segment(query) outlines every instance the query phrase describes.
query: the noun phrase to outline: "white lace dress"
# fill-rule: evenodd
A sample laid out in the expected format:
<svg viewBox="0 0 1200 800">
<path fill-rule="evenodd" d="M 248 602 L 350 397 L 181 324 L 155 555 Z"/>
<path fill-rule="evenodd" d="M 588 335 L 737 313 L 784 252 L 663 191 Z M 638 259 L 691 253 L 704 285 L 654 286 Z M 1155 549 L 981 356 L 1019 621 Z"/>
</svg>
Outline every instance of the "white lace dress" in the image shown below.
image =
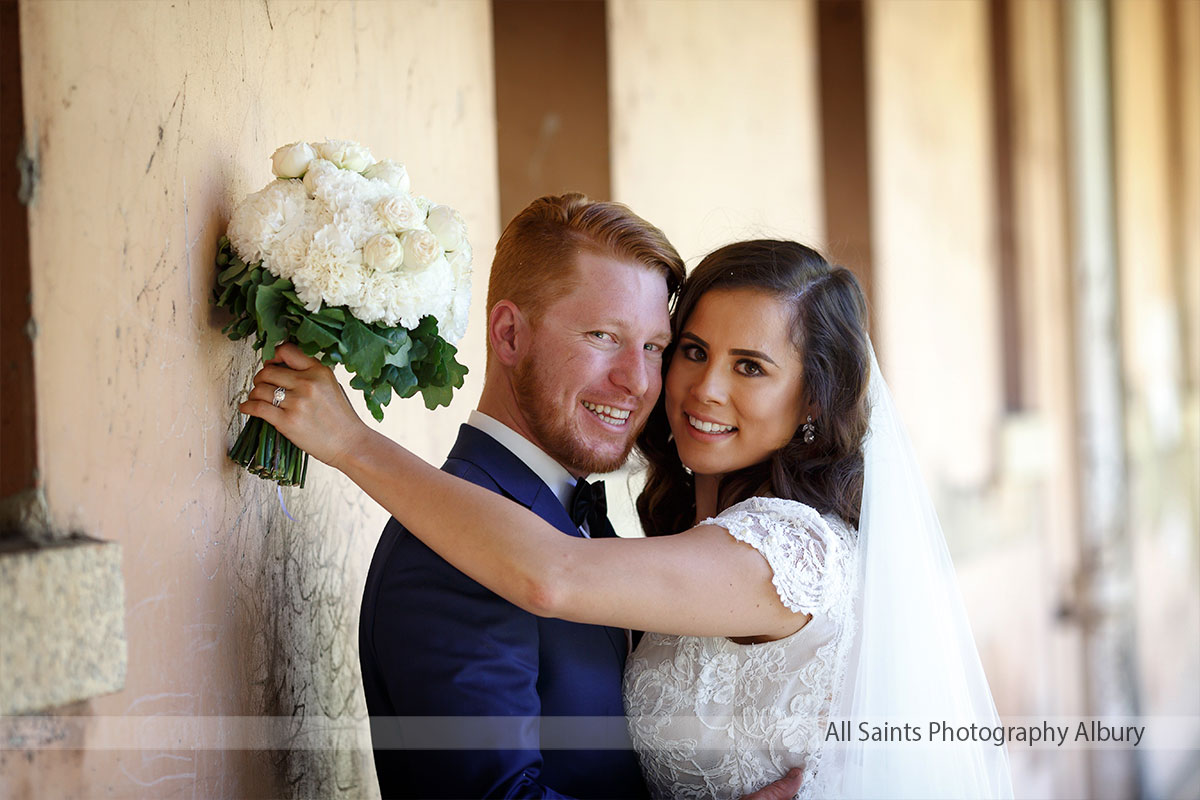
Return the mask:
<svg viewBox="0 0 1200 800">
<path fill-rule="evenodd" d="M 778 779 L 794 766 L 806 770 L 798 797 L 810 798 L 819 784 L 821 756 L 834 681 L 845 665 L 847 645 L 853 634 L 852 585 L 857 554 L 857 533 L 835 516 L 823 516 L 807 505 L 776 498 L 750 498 L 703 522 L 720 526 L 761 553 L 773 570 L 773 584 L 786 607 L 812 615 L 811 621 L 790 637 L 762 644 L 740 645 L 721 637 L 645 635 L 626 665 L 624 695 L 631 736 L 653 798 L 738 798 Z"/>
</svg>

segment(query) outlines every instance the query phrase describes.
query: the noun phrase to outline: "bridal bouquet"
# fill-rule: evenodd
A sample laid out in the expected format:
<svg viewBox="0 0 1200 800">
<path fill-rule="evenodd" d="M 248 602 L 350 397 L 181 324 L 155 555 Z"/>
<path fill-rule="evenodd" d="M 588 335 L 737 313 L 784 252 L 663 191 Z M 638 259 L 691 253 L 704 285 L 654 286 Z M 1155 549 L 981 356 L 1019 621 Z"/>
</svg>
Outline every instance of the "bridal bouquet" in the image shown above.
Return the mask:
<svg viewBox="0 0 1200 800">
<path fill-rule="evenodd" d="M 278 344 L 290 341 L 331 367 L 339 363 L 354 375 L 350 387 L 361 390 L 372 415 L 380 421 L 393 393 L 408 398 L 420 390 L 427 408 L 448 405 L 454 388 L 461 388 L 467 369 L 454 358 L 467 322 L 472 254 L 462 217 L 453 209 L 412 194 L 406 167 L 390 160 L 375 161 L 368 149 L 354 142 L 331 140 L 316 144 L 300 142 L 279 148 L 272 157 L 275 180 L 237 205 L 215 259 L 219 271 L 212 301 L 234 316 L 223 330 L 233 341 L 252 336 L 265 361 L 271 359 Z M 308 456 L 261 419 L 250 418 L 230 451 L 230 457 L 253 473 L 286 485 L 304 485 Z"/>
</svg>

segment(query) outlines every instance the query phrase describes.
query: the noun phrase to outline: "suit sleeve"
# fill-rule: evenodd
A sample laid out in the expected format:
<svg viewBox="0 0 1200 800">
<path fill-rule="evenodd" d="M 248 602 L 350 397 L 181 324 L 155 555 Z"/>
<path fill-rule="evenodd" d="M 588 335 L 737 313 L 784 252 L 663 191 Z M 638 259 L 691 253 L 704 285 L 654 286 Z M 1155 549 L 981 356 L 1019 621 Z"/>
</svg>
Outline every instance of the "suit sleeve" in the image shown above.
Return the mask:
<svg viewBox="0 0 1200 800">
<path fill-rule="evenodd" d="M 540 702 L 537 687 L 539 668 L 539 636 L 536 618 L 494 594 L 460 573 L 410 534 L 402 530 L 379 590 L 369 636 L 378 676 L 397 716 L 392 719 L 372 718 L 372 737 L 383 796 L 434 798 L 563 798 L 563 794 L 541 784 L 542 765 L 539 731 Z M 487 476 L 462 462 L 446 466 L 447 470 L 488 488 L 496 488 Z"/>
</svg>

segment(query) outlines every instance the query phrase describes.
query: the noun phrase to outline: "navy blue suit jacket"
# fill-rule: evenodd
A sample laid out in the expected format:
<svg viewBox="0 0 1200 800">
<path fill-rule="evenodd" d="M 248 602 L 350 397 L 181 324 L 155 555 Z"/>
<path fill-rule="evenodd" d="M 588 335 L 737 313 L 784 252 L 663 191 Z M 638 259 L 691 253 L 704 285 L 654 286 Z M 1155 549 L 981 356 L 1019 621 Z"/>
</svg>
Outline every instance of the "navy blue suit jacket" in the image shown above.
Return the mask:
<svg viewBox="0 0 1200 800">
<path fill-rule="evenodd" d="M 380 537 L 367 578 L 360 621 L 360 661 L 382 797 L 425 798 L 643 798 L 647 793 L 625 732 L 621 685 L 627 646 L 623 630 L 537 617 L 516 607 L 456 570 L 391 518 Z M 550 488 L 511 452 L 482 431 L 464 424 L 443 469 L 519 502 L 568 535 L 581 535 Z M 574 745 L 591 734 L 605 741 L 594 750 L 558 749 L 563 724 Z M 575 716 L 608 718 L 600 722 L 547 719 Z M 610 747 L 615 735 L 622 747 Z"/>
</svg>

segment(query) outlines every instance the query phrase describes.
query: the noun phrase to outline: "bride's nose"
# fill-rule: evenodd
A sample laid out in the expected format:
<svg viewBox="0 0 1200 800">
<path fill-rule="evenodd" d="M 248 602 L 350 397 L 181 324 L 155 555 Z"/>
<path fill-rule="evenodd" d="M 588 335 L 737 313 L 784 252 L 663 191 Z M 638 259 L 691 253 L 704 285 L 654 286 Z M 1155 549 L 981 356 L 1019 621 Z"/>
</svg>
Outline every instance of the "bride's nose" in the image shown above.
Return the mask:
<svg viewBox="0 0 1200 800">
<path fill-rule="evenodd" d="M 728 388 L 724 372 L 711 362 L 706 362 L 696 376 L 690 390 L 693 398 L 699 402 L 710 405 L 719 405 L 727 402 Z"/>
</svg>

